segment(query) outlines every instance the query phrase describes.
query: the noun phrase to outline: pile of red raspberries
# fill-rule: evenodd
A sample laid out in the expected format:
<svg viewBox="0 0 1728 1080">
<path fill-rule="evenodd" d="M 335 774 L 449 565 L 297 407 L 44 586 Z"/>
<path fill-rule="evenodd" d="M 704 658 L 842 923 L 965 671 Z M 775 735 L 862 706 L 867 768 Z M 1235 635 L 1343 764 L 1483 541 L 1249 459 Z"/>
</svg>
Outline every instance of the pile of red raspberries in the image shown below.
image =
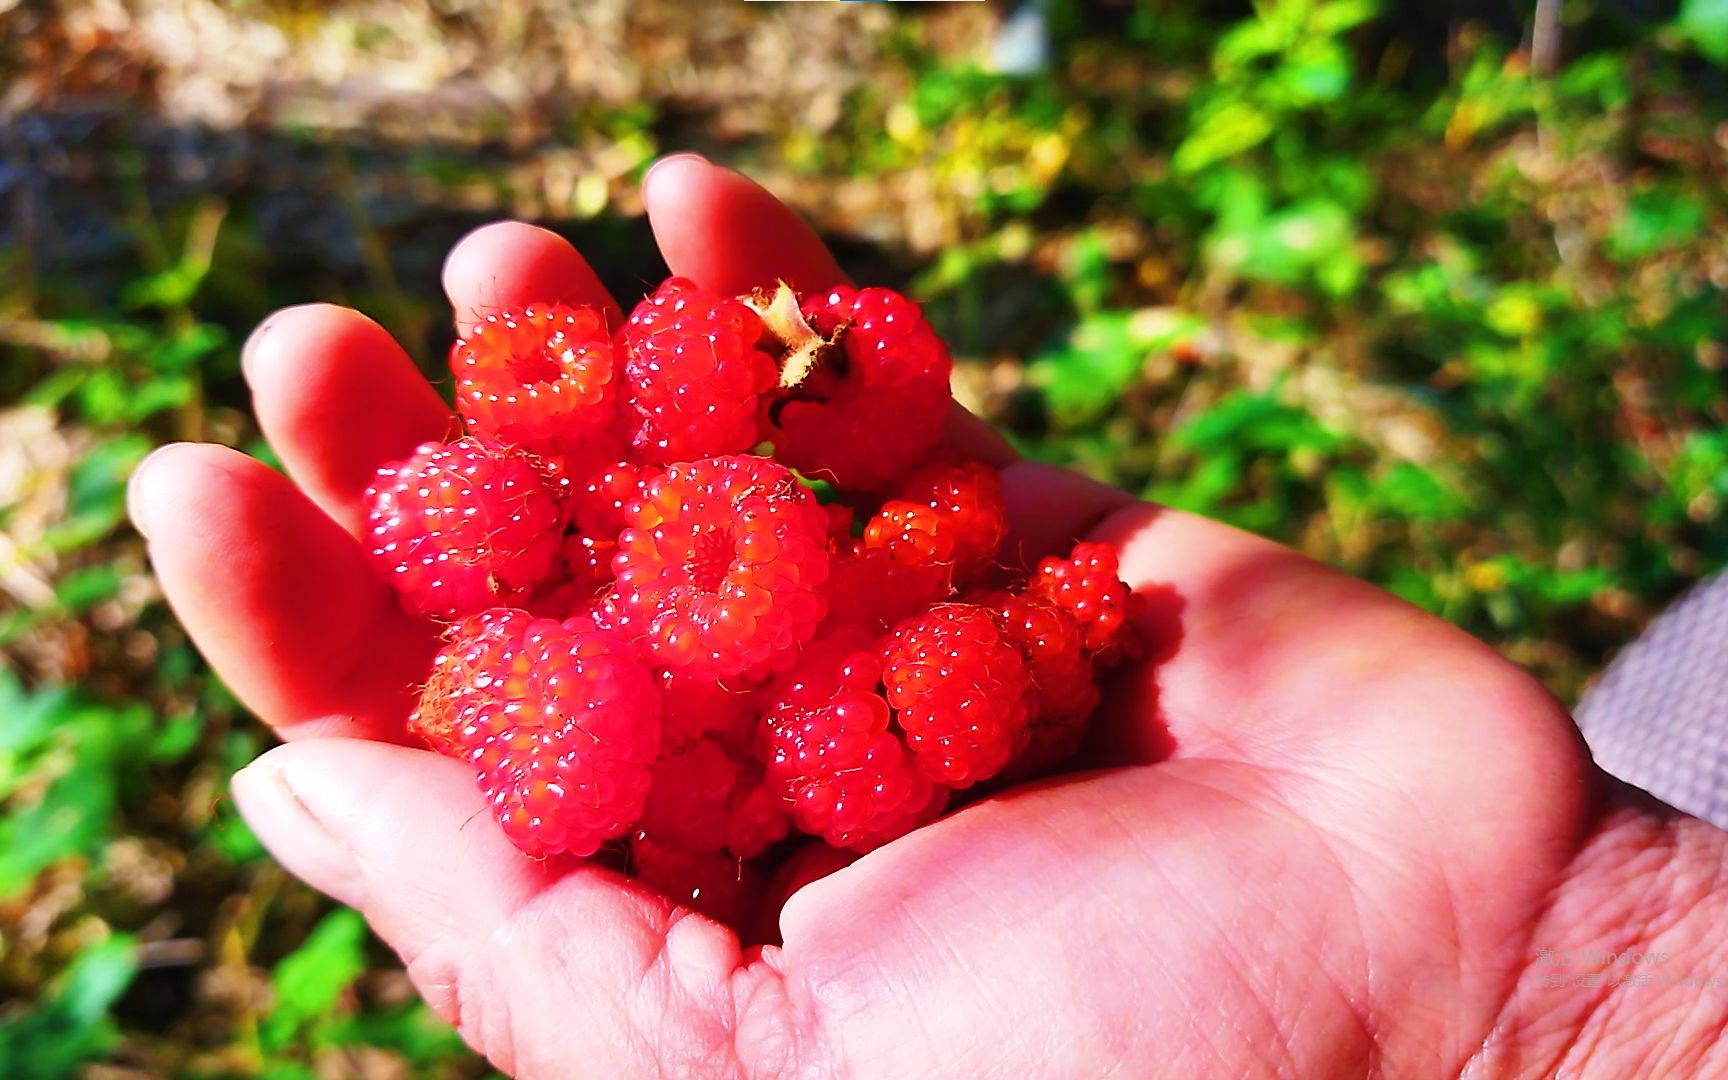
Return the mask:
<svg viewBox="0 0 1728 1080">
<path fill-rule="evenodd" d="M 509 839 L 534 857 L 621 851 L 628 870 L 679 899 L 724 918 L 740 909 L 762 864 L 785 852 L 793 829 L 841 848 L 866 851 L 933 820 L 965 791 L 1038 776 L 1074 753 L 1098 697 L 1094 670 L 1124 652 L 1126 591 L 1110 548 L 1085 543 L 1014 582 L 998 557 L 1008 529 L 997 471 L 940 447 L 950 403 L 950 355 L 913 302 L 887 289 L 842 287 L 800 299 L 788 288 L 735 299 L 673 277 L 642 301 L 614 334 L 601 310 L 551 303 L 489 314 L 451 353 L 464 435 L 381 469 L 369 493 L 369 550 L 406 607 L 448 624 L 409 726 L 428 746 L 469 763 Z"/>
</svg>

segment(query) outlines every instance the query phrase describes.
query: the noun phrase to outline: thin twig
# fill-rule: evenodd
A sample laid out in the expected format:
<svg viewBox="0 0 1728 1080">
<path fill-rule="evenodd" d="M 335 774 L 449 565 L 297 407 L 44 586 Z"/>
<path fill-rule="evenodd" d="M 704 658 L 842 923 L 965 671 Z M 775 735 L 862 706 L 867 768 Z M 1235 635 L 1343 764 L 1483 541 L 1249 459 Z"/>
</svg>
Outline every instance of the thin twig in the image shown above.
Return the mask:
<svg viewBox="0 0 1728 1080">
<path fill-rule="evenodd" d="M 1551 76 L 1557 67 L 1561 42 L 1561 12 L 1562 0 L 1538 0 L 1534 14 L 1531 43 L 1531 63 L 1534 74 L 1543 78 Z"/>
</svg>

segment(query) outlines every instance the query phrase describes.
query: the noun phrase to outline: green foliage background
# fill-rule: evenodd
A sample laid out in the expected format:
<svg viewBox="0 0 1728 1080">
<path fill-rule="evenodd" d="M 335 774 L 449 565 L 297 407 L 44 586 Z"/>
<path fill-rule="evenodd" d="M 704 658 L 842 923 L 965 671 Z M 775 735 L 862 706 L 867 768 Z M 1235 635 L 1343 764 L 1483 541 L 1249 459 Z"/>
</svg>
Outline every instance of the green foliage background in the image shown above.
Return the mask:
<svg viewBox="0 0 1728 1080">
<path fill-rule="evenodd" d="M 1386 587 L 1492 641 L 1570 700 L 1653 612 L 1728 558 L 1728 433 L 1722 373 L 1728 362 L 1728 2 L 1566 4 L 1562 23 L 1541 28 L 1358 0 L 1052 2 L 1050 64 L 1033 76 L 991 73 L 992 14 L 979 5 L 737 5 L 694 29 L 667 3 L 445 5 L 248 3 L 14 5 L 0 20 L 14 82 L 6 99 L 15 217 L 0 254 L 0 1073 L 4 1077 L 145 1077 L 479 1076 L 486 1070 L 428 1015 L 356 916 L 318 899 L 271 864 L 223 798 L 227 777 L 270 741 L 207 670 L 162 604 L 123 513 L 125 478 L 152 446 L 174 438 L 214 439 L 269 457 L 250 421 L 236 353 L 250 326 L 275 305 L 320 297 L 354 304 L 386 323 L 434 375 L 450 335 L 436 293 L 437 258 L 462 230 L 495 215 L 541 218 L 573 236 L 626 302 L 659 275 L 634 188 L 655 153 L 691 147 L 752 172 L 811 216 L 860 278 L 912 289 L 962 360 L 957 392 L 1034 454 L 1285 541 Z M 375 63 L 402 78 L 404 56 L 426 66 L 435 109 L 356 103 L 343 73 Z M 222 57 L 284 67 L 287 107 L 264 106 Z M 158 33 L 169 8 L 204 21 Z M 531 93 L 486 80 L 520 69 Z M 163 48 L 179 32 L 198 49 Z"/>
</svg>

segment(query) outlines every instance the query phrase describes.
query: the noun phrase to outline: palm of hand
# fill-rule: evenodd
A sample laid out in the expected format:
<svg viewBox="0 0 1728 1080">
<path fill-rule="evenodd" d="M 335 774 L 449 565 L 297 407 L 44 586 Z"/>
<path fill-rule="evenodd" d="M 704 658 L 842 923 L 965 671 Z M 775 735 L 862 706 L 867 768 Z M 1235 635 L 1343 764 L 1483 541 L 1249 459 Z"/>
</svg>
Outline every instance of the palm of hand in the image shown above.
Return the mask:
<svg viewBox="0 0 1728 1080">
<path fill-rule="evenodd" d="M 301 490 L 248 459 L 209 447 L 178 447 L 141 468 L 132 500 L 167 592 L 211 661 L 248 703 L 292 740 L 236 778 L 237 801 L 287 867 L 367 914 L 433 1004 L 501 1067 L 518 1075 L 826 1075 L 1332 1074 L 1457 1072 L 1482 1043 L 1524 960 L 1535 918 L 1572 851 L 1585 814 L 1586 758 L 1569 721 L 1532 682 L 1475 641 L 1371 588 L 1216 523 L 1144 505 L 1043 466 L 1016 463 L 1004 470 L 1019 541 L 1028 552 L 1087 531 L 1122 547 L 1125 579 L 1163 602 L 1144 621 L 1163 661 L 1122 672 L 1097 721 L 1090 770 L 985 800 L 796 891 L 778 915 L 784 946 L 742 951 L 730 933 L 594 866 L 554 871 L 523 859 L 484 818 L 471 780 L 457 763 L 386 743 L 401 731 L 407 692 L 429 653 L 431 628 L 400 614 L 351 539 L 370 470 L 447 428 L 443 407 L 380 328 L 340 308 L 299 308 L 279 314 L 249 343 L 246 364 L 262 423 Z M 782 206 L 743 179 L 686 158 L 657 171 L 646 194 L 651 219 L 671 269 L 732 291 L 782 275 L 809 289 L 838 279 L 828 253 Z M 452 255 L 445 282 L 458 313 L 529 300 L 605 301 L 591 273 L 570 248 L 541 231 L 504 225 L 475 235 Z M 962 419 L 951 438 L 988 446 Z"/>
</svg>

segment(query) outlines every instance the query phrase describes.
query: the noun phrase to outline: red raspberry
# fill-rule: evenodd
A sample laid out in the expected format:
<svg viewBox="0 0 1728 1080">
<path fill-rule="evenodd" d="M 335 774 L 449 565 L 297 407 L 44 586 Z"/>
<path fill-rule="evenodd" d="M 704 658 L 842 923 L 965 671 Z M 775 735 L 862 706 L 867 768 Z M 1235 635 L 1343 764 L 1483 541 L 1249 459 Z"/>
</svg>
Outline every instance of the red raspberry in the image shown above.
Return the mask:
<svg viewBox="0 0 1728 1080">
<path fill-rule="evenodd" d="M 632 860 L 637 878 L 678 905 L 698 912 L 742 934 L 747 930 L 752 916 L 761 903 L 763 886 L 760 876 L 753 868 L 737 859 L 722 854 L 684 850 L 662 844 L 649 832 L 635 835 L 631 846 Z"/>
<path fill-rule="evenodd" d="M 623 834 L 641 813 L 659 744 L 661 698 L 650 671 L 640 662 L 632 646 L 613 632 L 597 629 L 584 618 L 561 623 L 541 619 L 525 628 L 523 641 L 508 666 L 478 668 L 474 679 L 492 689 L 457 735 L 507 836 L 522 850 L 537 857 L 559 853 L 592 854 L 605 841 Z"/>
<path fill-rule="evenodd" d="M 865 524 L 863 546 L 887 551 L 896 561 L 916 565 L 941 565 L 951 567 L 954 584 L 963 585 L 994 565 L 1008 525 L 997 470 L 975 461 L 955 464 L 935 463 L 922 467 L 894 485 L 891 499 Z"/>
<path fill-rule="evenodd" d="M 662 690 L 663 710 L 662 754 L 675 753 L 701 739 L 713 738 L 734 751 L 748 752 L 754 741 L 760 704 L 759 695 L 753 689 L 729 687 L 715 681 L 690 677 L 663 670 L 656 678 Z"/>
<path fill-rule="evenodd" d="M 1085 647 L 1091 653 L 1108 660 L 1119 651 L 1123 643 L 1125 614 L 1129 589 L 1119 578 L 1119 562 L 1117 552 L 1106 544 L 1084 542 L 1076 544 L 1067 560 L 1051 557 L 1041 561 L 1028 587 L 1029 594 L 1046 598 L 1070 614 L 1082 628 Z"/>
<path fill-rule="evenodd" d="M 536 618 L 545 618 L 560 621 L 575 617 L 590 617 L 590 606 L 595 602 L 592 594 L 582 585 L 574 581 L 567 581 L 555 587 L 543 590 L 525 603 L 525 609 Z"/>
<path fill-rule="evenodd" d="M 574 534 L 565 540 L 563 551 L 565 565 L 571 581 L 584 595 L 582 599 L 591 599 L 611 584 L 611 562 L 617 547 L 614 540 Z"/>
<path fill-rule="evenodd" d="M 745 759 L 755 768 L 747 774 L 749 780 L 735 788 L 731 803 L 726 848 L 732 854 L 747 858 L 759 854 L 770 845 L 784 838 L 790 829 L 790 814 L 788 808 L 775 790 L 766 783 L 765 769 L 751 756 Z"/>
<path fill-rule="evenodd" d="M 626 491 L 622 479 L 634 476 L 637 466 L 624 464 L 626 451 L 622 443 L 610 433 L 597 433 L 579 446 L 551 451 L 542 450 L 536 453 L 544 471 L 559 494 L 566 520 L 574 524 L 581 522 L 585 531 L 615 533 L 617 526 L 615 521 L 606 529 L 595 529 L 591 522 L 603 519 L 606 496 L 614 491 L 610 485 L 618 484 L 620 492 Z"/>
<path fill-rule="evenodd" d="M 625 615 L 615 586 L 594 599 L 584 614 L 599 628 L 615 631 L 630 637 L 634 634 L 629 620 Z"/>
<path fill-rule="evenodd" d="M 832 626 L 853 626 L 861 628 L 873 638 L 882 635 L 895 625 L 950 595 L 949 576 L 945 567 L 937 565 L 917 565 L 894 561 L 885 551 L 862 549 L 834 557 L 830 564 L 828 624 Z"/>
<path fill-rule="evenodd" d="M 564 576 L 561 584 L 529 605 L 534 612 L 559 619 L 588 609 L 598 596 L 609 590 L 613 582 L 611 563 L 617 549 L 616 537 L 623 524 L 622 507 L 640 494 L 642 480 L 659 472 L 655 467 L 637 465 L 615 459 L 623 450 L 609 436 L 580 451 L 547 459 L 564 493 L 564 514 L 575 531 L 565 537 L 562 546 Z"/>
<path fill-rule="evenodd" d="M 649 793 L 639 824 L 663 844 L 687 850 L 716 852 L 725 849 L 730 798 L 740 779 L 738 764 L 717 741 L 700 737 L 662 755 L 652 771 Z"/>
<path fill-rule="evenodd" d="M 868 850 L 897 837 L 940 814 L 948 793 L 915 767 L 911 754 L 890 729 L 890 708 L 880 691 L 881 663 L 870 650 L 868 638 L 854 631 L 818 640 L 805 649 L 796 665 L 768 688 L 761 749 L 767 763 L 767 779 L 791 806 L 798 827 L 839 847 Z"/>
<path fill-rule="evenodd" d="M 851 850 L 865 852 L 899 838 L 937 819 L 947 807 L 951 797 L 951 789 L 939 783 L 931 783 L 927 789 L 919 784 L 915 790 L 923 793 L 921 799 L 915 795 L 894 812 L 878 815 L 860 834 L 850 846 Z M 923 773 L 914 768 L 914 776 L 922 777 Z"/>
<path fill-rule="evenodd" d="M 598 597 L 612 587 L 612 558 L 619 550 L 618 535 L 624 524 L 624 506 L 641 493 L 641 479 L 659 471 L 652 467 L 610 460 L 620 449 L 609 439 L 596 446 L 595 454 L 568 454 L 555 461 L 565 493 L 565 515 L 574 529 L 562 542 L 564 584 L 529 607 L 554 619 L 566 619 L 573 613 L 586 612 Z"/>
<path fill-rule="evenodd" d="M 1028 679 L 1025 663 L 990 610 L 971 604 L 942 604 L 899 625 L 883 648 L 883 685 L 920 768 L 933 779 L 959 789 L 986 779 L 1001 771 L 1026 742 L 1027 730 L 1026 694 Z"/>
<path fill-rule="evenodd" d="M 764 786 L 762 766 L 746 753 L 735 753 L 714 738 L 701 738 L 664 755 L 654 768 L 648 797 L 639 825 L 661 843 L 688 850 L 714 852 L 724 850 L 739 858 L 751 858 L 785 835 L 789 824 L 787 810 L 779 798 Z"/>
<path fill-rule="evenodd" d="M 829 543 L 837 552 L 850 550 L 854 542 L 854 528 L 856 521 L 856 515 L 853 509 L 838 503 L 825 503 L 822 508 L 827 517 Z"/>
<path fill-rule="evenodd" d="M 1029 740 L 1003 775 L 1018 779 L 1040 774 L 1071 756 L 1077 748 L 1100 697 L 1092 665 L 1084 651 L 1081 628 L 1067 612 L 1042 598 L 1000 594 L 983 601 L 997 613 L 1006 638 L 1019 649 L 1027 665 L 1029 683 L 1026 697 L 1029 720 Z"/>
<path fill-rule="evenodd" d="M 774 387 L 778 373 L 773 358 L 756 347 L 763 330 L 760 318 L 742 302 L 700 289 L 688 279 L 671 277 L 636 307 L 618 336 L 626 396 L 619 421 L 636 456 L 648 462 L 669 463 L 751 450 L 758 442 L 757 415 L 760 396 Z"/>
<path fill-rule="evenodd" d="M 642 495 L 628 506 L 613 567 L 616 577 L 615 620 L 643 640 L 660 663 L 698 677 L 723 678 L 764 669 L 779 655 L 808 639 L 825 610 L 822 587 L 828 576 L 824 513 L 810 493 L 783 467 L 756 456 L 730 456 L 674 465 L 645 485 Z"/>
<path fill-rule="evenodd" d="M 525 611 L 496 607 L 468 617 L 447 629 L 443 646 L 436 656 L 414 712 L 410 715 L 409 730 L 440 753 L 460 757 L 463 751 L 457 737 L 462 723 L 482 699 L 502 695 L 505 685 L 517 685 L 527 671 L 518 661 L 524 630 L 534 619 Z"/>
<path fill-rule="evenodd" d="M 600 311 L 552 304 L 488 314 L 469 336 L 455 343 L 451 356 L 457 409 L 473 433 L 493 437 L 543 454 L 578 447 L 610 427 L 616 413 L 616 378 L 611 338 Z"/>
<path fill-rule="evenodd" d="M 625 521 L 624 511 L 629 504 L 641 495 L 643 483 L 662 472 L 657 467 L 641 465 L 623 461 L 609 461 L 592 467 L 573 479 L 577 490 L 572 497 L 575 501 L 574 520 L 580 530 L 593 536 L 613 539 L 623 528 Z"/>
<path fill-rule="evenodd" d="M 819 332 L 838 336 L 838 354 L 824 359 L 771 413 L 778 456 L 793 467 L 846 489 L 875 490 L 894 480 L 926 456 L 939 439 L 950 405 L 951 358 L 913 301 L 887 289 L 840 287 L 805 300 L 802 311 Z"/>
<path fill-rule="evenodd" d="M 367 489 L 369 544 L 372 556 L 411 609 L 434 617 L 457 618 L 496 605 L 501 598 L 528 592 L 546 577 L 559 552 L 559 512 L 554 494 L 531 459 L 501 447 L 467 436 L 449 444 L 425 443 L 412 458 L 381 468 L 373 485 Z"/>
</svg>

